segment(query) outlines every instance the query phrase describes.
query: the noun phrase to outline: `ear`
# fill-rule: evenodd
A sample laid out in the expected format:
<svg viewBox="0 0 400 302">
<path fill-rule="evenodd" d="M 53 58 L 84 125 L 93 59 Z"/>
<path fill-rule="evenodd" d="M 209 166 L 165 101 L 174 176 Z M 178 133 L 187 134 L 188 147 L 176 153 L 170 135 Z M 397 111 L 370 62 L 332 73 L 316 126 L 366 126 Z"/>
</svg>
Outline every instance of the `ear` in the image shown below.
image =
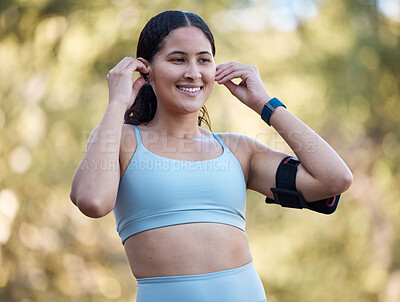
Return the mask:
<svg viewBox="0 0 400 302">
<path fill-rule="evenodd" d="M 144 64 L 147 68 L 149 71 L 149 73 L 145 74 L 141 73 L 141 75 L 148 83 L 150 80 L 151 68 L 150 63 L 145 59 L 140 57 L 136 59 L 138 60 Z"/>
</svg>

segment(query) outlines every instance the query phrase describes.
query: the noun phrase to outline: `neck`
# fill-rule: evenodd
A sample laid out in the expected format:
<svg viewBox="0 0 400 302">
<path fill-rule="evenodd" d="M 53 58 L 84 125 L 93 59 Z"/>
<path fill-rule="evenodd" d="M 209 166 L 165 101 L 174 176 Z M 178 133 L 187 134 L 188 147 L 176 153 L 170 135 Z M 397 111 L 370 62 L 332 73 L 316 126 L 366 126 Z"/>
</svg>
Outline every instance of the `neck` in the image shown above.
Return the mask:
<svg viewBox="0 0 400 302">
<path fill-rule="evenodd" d="M 159 133 L 164 134 L 178 138 L 197 138 L 201 137 L 201 133 L 198 124 L 198 111 L 192 113 L 180 114 L 168 112 L 162 110 L 158 107 L 156 113 L 153 119 L 148 125 L 150 127 L 158 131 Z"/>
</svg>

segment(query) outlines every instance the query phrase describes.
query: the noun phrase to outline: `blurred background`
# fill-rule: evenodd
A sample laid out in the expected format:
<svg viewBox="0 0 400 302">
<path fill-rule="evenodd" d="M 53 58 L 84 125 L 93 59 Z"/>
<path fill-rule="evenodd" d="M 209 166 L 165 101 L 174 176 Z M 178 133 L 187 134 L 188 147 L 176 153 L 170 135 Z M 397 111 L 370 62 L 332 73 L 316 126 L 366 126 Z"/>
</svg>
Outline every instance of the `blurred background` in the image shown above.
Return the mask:
<svg viewBox="0 0 400 302">
<path fill-rule="evenodd" d="M 343 196 L 337 212 L 330 216 L 265 204 L 263 195 L 248 191 L 247 228 L 256 267 L 264 284 L 269 302 L 338 302 L 400 302 L 400 72 L 400 0 L 185 0 L 63 0 L 0 0 L 0 302 L 85 301 L 135 301 L 136 285 L 117 234 L 112 213 L 101 219 L 90 219 L 81 214 L 68 199 L 72 176 L 84 153 L 88 134 L 100 122 L 108 101 L 106 77 L 109 70 L 125 56 L 134 56 L 139 33 L 149 18 L 164 10 L 175 9 L 196 12 L 209 24 L 216 38 L 216 64 L 237 61 L 258 66 L 268 92 L 284 101 L 290 110 L 328 141 L 338 152 L 354 173 L 354 184 Z M 292 154 L 287 145 L 257 115 L 238 101 L 225 89 L 217 85 L 207 104 L 214 132 L 234 132 L 249 135 L 272 148 Z"/>
</svg>

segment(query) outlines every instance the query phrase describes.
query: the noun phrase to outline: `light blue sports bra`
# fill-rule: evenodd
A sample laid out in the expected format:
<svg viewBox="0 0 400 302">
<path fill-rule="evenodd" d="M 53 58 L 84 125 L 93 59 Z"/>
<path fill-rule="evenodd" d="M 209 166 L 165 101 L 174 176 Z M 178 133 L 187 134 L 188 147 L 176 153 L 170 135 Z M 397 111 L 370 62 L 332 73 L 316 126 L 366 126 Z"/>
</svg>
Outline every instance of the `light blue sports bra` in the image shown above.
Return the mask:
<svg viewBox="0 0 400 302">
<path fill-rule="evenodd" d="M 142 143 L 140 132 L 137 126 L 133 124 L 137 142 L 137 148 L 120 182 L 114 212 L 118 232 L 123 244 L 128 237 L 137 233 L 151 229 L 174 225 L 190 223 L 210 222 L 231 225 L 245 231 L 246 184 L 241 166 L 235 156 L 225 145 L 221 138 L 213 132 L 213 135 L 223 147 L 223 154 L 216 158 L 200 161 L 184 161 L 171 159 L 159 156 L 146 149 Z"/>
</svg>

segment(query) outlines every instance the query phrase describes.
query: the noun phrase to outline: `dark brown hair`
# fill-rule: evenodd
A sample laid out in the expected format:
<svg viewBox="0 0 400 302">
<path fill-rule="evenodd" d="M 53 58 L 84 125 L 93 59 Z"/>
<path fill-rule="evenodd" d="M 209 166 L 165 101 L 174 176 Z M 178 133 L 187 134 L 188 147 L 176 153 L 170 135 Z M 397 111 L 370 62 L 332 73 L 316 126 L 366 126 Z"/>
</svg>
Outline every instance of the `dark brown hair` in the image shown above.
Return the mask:
<svg viewBox="0 0 400 302">
<path fill-rule="evenodd" d="M 170 10 L 159 14 L 150 19 L 140 34 L 137 49 L 137 57 L 142 57 L 151 63 L 157 53 L 162 49 L 166 37 L 174 30 L 181 27 L 188 27 L 193 26 L 202 30 L 210 42 L 212 50 L 212 53 L 215 57 L 215 44 L 213 36 L 209 27 L 199 16 L 191 12 L 175 11 Z M 125 123 L 134 125 L 145 124 L 151 121 L 154 117 L 157 107 L 157 98 L 150 83 L 146 83 L 139 92 L 132 106 L 125 112 Z M 201 109 L 198 119 L 199 127 L 203 121 L 211 131 L 211 125 L 205 104 Z"/>
</svg>

